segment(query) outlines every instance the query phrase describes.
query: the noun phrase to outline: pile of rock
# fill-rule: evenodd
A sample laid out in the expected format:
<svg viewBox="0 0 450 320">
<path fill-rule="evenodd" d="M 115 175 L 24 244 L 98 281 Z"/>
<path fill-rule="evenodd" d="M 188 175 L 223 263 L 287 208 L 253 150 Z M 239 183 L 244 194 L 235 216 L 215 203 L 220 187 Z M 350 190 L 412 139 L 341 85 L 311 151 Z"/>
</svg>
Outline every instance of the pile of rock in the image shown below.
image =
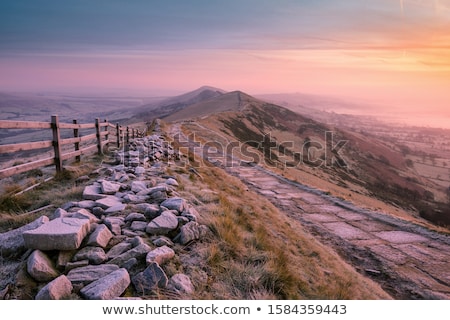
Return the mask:
<svg viewBox="0 0 450 320">
<path fill-rule="evenodd" d="M 149 158 L 139 159 L 130 158 L 127 166 L 123 164 L 101 168 L 97 180 L 84 188 L 82 201 L 67 203 L 56 210 L 51 218 L 43 217 L 28 225 L 0 236 L 7 245 L 3 245 L 0 250 L 18 255 L 28 249 L 27 271 L 30 276 L 41 284 L 35 299 L 63 299 L 77 295 L 83 299 L 113 299 L 124 295 L 137 297 L 150 294 L 159 288 L 163 288 L 185 296 L 193 293 L 194 287 L 189 277 L 182 273 L 173 274 L 169 279 L 164 269 L 164 265 L 174 258 L 178 250 L 190 242 L 200 239 L 207 231 L 207 227 L 198 223 L 198 211 L 177 193 L 178 182 L 175 177 L 164 175 L 164 169 L 153 161 L 161 158 L 152 148 L 153 166 L 148 166 Z M 157 135 L 134 140 L 131 145 L 134 148 L 147 148 L 150 141 L 163 141 Z M 155 144 L 159 148 L 165 148 L 162 153 L 163 158 L 172 156 L 165 143 Z M 134 150 L 129 149 L 128 155 L 132 155 Z"/>
<path fill-rule="evenodd" d="M 130 142 L 127 146 L 127 150 L 122 150 L 115 152 L 115 158 L 116 164 L 125 164 L 126 166 L 137 167 L 141 164 L 144 163 L 159 161 L 163 161 L 180 160 L 180 153 L 174 149 L 172 145 L 165 140 L 164 136 L 155 134 L 140 139 L 136 139 Z"/>
</svg>

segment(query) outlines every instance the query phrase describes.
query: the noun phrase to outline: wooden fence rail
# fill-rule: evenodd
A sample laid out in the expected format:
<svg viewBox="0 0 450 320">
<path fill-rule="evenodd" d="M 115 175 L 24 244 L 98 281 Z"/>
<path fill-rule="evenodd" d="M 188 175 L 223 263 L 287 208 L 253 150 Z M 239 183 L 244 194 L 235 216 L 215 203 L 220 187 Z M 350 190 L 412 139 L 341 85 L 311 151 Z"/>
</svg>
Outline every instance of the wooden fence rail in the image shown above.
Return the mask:
<svg viewBox="0 0 450 320">
<path fill-rule="evenodd" d="M 119 124 L 112 124 L 105 120 L 102 122 L 97 118 L 94 123 L 79 124 L 77 120 L 73 120 L 73 123 L 65 123 L 59 122 L 58 115 L 53 115 L 50 122 L 14 121 L 0 120 L 0 129 L 51 129 L 52 133 L 52 140 L 0 145 L 0 154 L 10 153 L 48 148 L 53 147 L 53 156 L 6 168 L 0 170 L 0 179 L 49 165 L 55 165 L 56 171 L 60 173 L 63 169 L 63 161 L 73 158 L 80 162 L 80 156 L 91 153 L 96 149 L 98 154 L 102 154 L 105 146 L 114 143 L 118 147 L 128 143 L 130 139 L 144 135 L 144 133 L 134 128 L 120 126 Z M 61 139 L 61 130 L 71 129 L 74 137 Z M 95 129 L 95 133 L 88 134 L 83 136 L 80 135 L 80 130 Z M 74 150 L 64 153 L 62 146 L 73 144 Z M 109 140 L 112 136 L 116 140 Z M 95 144 L 91 141 L 95 140 Z"/>
</svg>

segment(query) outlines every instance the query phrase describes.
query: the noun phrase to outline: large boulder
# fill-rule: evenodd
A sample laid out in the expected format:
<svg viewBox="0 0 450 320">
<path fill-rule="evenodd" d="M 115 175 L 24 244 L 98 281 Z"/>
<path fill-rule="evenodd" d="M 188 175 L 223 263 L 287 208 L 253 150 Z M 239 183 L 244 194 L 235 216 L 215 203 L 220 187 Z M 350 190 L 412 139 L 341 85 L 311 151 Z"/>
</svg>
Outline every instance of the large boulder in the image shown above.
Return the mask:
<svg viewBox="0 0 450 320">
<path fill-rule="evenodd" d="M 87 260 L 92 264 L 97 265 L 102 263 L 107 260 L 107 257 L 104 251 L 101 247 L 96 247 L 88 246 L 83 248 L 74 255 L 73 261 L 78 261 Z"/>
<path fill-rule="evenodd" d="M 102 194 L 101 186 L 99 184 L 95 184 L 93 185 L 89 185 L 85 187 L 83 191 L 83 195 L 82 195 L 84 200 L 96 200 L 104 198 L 105 196 L 106 195 Z"/>
<path fill-rule="evenodd" d="M 54 279 L 59 276 L 59 272 L 56 269 L 52 262 L 46 254 L 39 250 L 34 250 L 28 259 L 27 264 L 27 271 L 32 278 L 39 282 L 46 282 Z"/>
<path fill-rule="evenodd" d="M 160 214 L 161 215 L 152 220 L 147 226 L 146 231 L 147 233 L 155 235 L 165 235 L 178 228 L 178 221 L 177 217 L 173 212 L 169 211 L 165 211 Z"/>
<path fill-rule="evenodd" d="M 166 208 L 170 210 L 175 210 L 180 213 L 183 212 L 186 207 L 187 207 L 187 203 L 185 199 L 177 197 L 172 197 L 174 198 L 169 198 L 161 203 L 161 206 Z"/>
<path fill-rule="evenodd" d="M 85 299 L 94 300 L 110 300 L 121 296 L 125 291 L 131 282 L 127 269 L 121 268 L 91 283 L 85 287 L 81 289 L 80 293 Z"/>
<path fill-rule="evenodd" d="M 37 300 L 59 300 L 64 299 L 69 297 L 72 292 L 73 288 L 72 284 L 68 278 L 64 275 L 62 275 L 50 282 L 39 291 L 35 298 Z"/>
<path fill-rule="evenodd" d="M 175 254 L 174 250 L 165 245 L 160 247 L 159 247 L 151 251 L 147 254 L 146 259 L 147 264 L 152 264 L 150 263 L 155 262 L 161 265 L 165 263 L 171 259 L 175 256 Z"/>
<path fill-rule="evenodd" d="M 90 265 L 83 267 L 76 268 L 69 271 L 67 277 L 71 282 L 72 284 L 77 285 L 86 285 L 103 277 L 119 269 L 118 265 L 110 264 L 103 264 L 99 265 L 94 266 Z"/>
<path fill-rule="evenodd" d="M 99 224 L 89 237 L 88 240 L 87 245 L 96 246 L 98 246 L 104 248 L 106 247 L 113 236 L 113 235 L 107 226 L 103 224 Z"/>
<path fill-rule="evenodd" d="M 121 199 L 115 196 L 108 195 L 103 198 L 99 199 L 95 201 L 96 206 L 98 206 L 105 210 L 106 210 L 113 207 L 119 207 L 124 206 Z"/>
<path fill-rule="evenodd" d="M 101 190 L 103 194 L 112 195 L 116 193 L 120 190 L 121 185 L 117 183 L 111 182 L 106 180 L 102 180 L 100 183 L 101 187 Z"/>
<path fill-rule="evenodd" d="M 194 221 L 192 221 L 180 227 L 180 232 L 174 240 L 184 245 L 192 241 L 200 239 L 202 235 L 204 235 L 207 231 L 207 227 L 203 225 L 201 225 Z"/>
<path fill-rule="evenodd" d="M 53 250 L 71 250 L 79 248 L 83 240 L 89 231 L 90 227 L 90 222 L 88 219 L 66 218 L 58 218 L 46 223 L 35 229 L 23 232 L 23 237 L 26 248 L 36 249 L 44 251 Z"/>
<path fill-rule="evenodd" d="M 144 271 L 139 273 L 133 277 L 132 281 L 136 291 L 140 294 L 144 295 L 150 293 L 157 288 L 165 288 L 168 283 L 168 278 L 163 269 L 156 262 L 152 262 Z"/>
<path fill-rule="evenodd" d="M 148 245 L 143 243 L 123 253 L 109 261 L 108 263 L 118 265 L 119 267 L 123 267 L 126 263 L 129 260 L 133 258 L 138 259 L 144 259 L 147 254 L 152 249 Z"/>
</svg>

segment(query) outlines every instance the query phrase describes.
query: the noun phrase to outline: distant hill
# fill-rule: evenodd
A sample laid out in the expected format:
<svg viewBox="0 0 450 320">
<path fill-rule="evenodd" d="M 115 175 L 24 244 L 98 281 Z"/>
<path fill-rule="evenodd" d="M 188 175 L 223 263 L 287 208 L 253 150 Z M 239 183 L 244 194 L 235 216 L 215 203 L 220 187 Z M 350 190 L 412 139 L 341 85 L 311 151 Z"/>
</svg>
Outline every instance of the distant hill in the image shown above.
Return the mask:
<svg viewBox="0 0 450 320">
<path fill-rule="evenodd" d="M 71 95 L 55 94 L 0 93 L 0 119 L 5 120 L 30 121 L 49 121 L 51 115 L 59 115 L 60 121 L 69 122 L 76 118 L 79 122 L 93 122 L 95 118 L 107 119 L 111 121 L 115 121 L 121 118 L 127 118 L 133 114 L 129 112 L 142 104 L 144 98 L 124 97 L 87 97 Z"/>
<path fill-rule="evenodd" d="M 158 118 L 163 119 L 189 106 L 223 95 L 226 92 L 220 89 L 207 86 L 202 86 L 202 87 L 190 92 L 177 96 L 164 99 L 155 104 L 155 103 L 146 104 L 134 109 L 134 116 L 126 120 L 126 123 L 131 123 L 144 121 L 149 122 L 154 119 Z"/>
<path fill-rule="evenodd" d="M 260 103 L 261 101 L 240 91 L 234 91 L 232 92 L 226 93 L 203 100 L 185 107 L 176 112 L 169 115 L 164 119 L 167 121 L 176 121 L 196 118 L 218 113 L 228 111 L 240 111 L 244 109 L 244 107 L 251 103 Z"/>
</svg>

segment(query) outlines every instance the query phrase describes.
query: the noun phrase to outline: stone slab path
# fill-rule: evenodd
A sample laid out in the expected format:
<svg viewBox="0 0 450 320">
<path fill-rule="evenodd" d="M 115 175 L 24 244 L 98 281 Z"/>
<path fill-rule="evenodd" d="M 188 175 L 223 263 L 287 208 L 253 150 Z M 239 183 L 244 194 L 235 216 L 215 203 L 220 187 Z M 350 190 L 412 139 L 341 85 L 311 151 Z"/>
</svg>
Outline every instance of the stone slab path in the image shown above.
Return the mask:
<svg viewBox="0 0 450 320">
<path fill-rule="evenodd" d="M 318 191 L 275 175 L 258 166 L 251 167 L 235 166 L 226 170 L 238 177 L 258 193 L 264 196 L 280 209 L 292 218 L 301 221 L 303 225 L 323 242 L 329 244 L 360 271 L 365 273 L 379 283 L 396 298 L 405 299 L 450 299 L 450 237 L 436 233 L 421 226 L 380 213 L 368 211 L 323 194 Z"/>
<path fill-rule="evenodd" d="M 230 174 L 239 178 L 252 189 L 269 200 L 278 208 L 291 218 L 300 221 L 305 228 L 323 243 L 329 245 L 360 272 L 377 282 L 396 299 L 450 299 L 450 237 L 427 229 L 413 223 L 378 212 L 369 211 L 329 196 L 318 190 L 290 181 L 259 166 L 245 163 L 227 154 L 227 167 L 217 164 Z M 174 126 L 173 130 L 179 132 L 179 126 Z"/>
</svg>

